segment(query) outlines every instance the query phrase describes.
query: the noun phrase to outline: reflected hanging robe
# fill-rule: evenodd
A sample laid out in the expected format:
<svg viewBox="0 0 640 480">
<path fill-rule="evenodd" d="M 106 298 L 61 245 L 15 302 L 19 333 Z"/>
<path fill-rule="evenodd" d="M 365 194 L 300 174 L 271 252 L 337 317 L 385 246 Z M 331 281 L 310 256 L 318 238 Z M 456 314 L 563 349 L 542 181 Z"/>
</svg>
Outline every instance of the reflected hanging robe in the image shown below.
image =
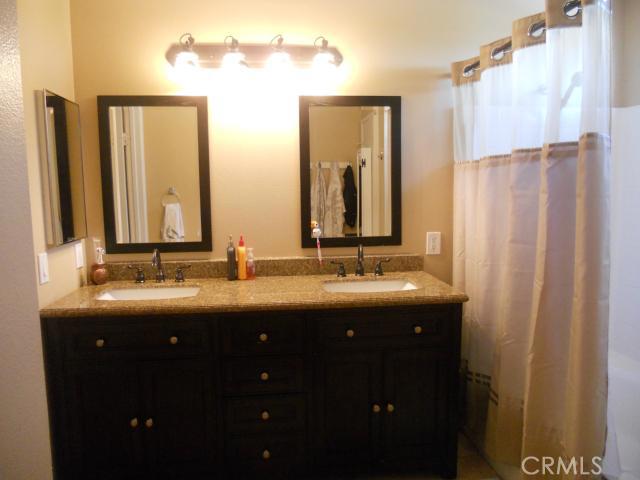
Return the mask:
<svg viewBox="0 0 640 480">
<path fill-rule="evenodd" d="M 351 166 L 347 166 L 343 175 L 344 183 L 343 197 L 345 208 L 345 213 L 344 218 L 345 222 L 348 226 L 353 227 L 356 225 L 357 215 L 357 191 L 355 183 L 354 174 L 353 170 Z"/>
</svg>

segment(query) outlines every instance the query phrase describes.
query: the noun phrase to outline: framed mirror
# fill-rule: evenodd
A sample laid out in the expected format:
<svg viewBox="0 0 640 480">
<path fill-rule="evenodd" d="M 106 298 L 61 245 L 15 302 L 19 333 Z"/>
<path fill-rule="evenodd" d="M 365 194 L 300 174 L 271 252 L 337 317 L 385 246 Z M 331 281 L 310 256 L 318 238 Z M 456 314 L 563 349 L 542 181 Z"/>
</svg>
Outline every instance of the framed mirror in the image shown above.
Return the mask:
<svg viewBox="0 0 640 480">
<path fill-rule="evenodd" d="M 41 162 L 41 173 L 46 245 L 51 248 L 87 237 L 83 163 L 79 107 L 77 103 L 72 102 L 48 90 L 37 92 L 38 115 L 40 126 Z"/>
<path fill-rule="evenodd" d="M 401 96 L 329 96 L 323 97 L 301 96 L 299 100 L 300 132 L 301 236 L 302 246 L 311 248 L 316 246 L 316 236 L 320 236 L 322 247 L 369 245 L 401 245 Z"/>
<path fill-rule="evenodd" d="M 98 111 L 106 253 L 123 253 L 150 252 L 157 248 L 163 252 L 212 251 L 207 96 L 98 96 Z"/>
</svg>

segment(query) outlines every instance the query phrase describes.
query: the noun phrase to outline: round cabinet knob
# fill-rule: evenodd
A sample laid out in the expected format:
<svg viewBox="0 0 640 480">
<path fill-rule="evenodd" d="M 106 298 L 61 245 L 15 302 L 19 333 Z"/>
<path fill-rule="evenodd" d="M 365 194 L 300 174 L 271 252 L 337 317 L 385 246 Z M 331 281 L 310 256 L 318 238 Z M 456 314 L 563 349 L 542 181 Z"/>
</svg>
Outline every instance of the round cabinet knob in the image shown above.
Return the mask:
<svg viewBox="0 0 640 480">
<path fill-rule="evenodd" d="M 105 343 L 105 340 L 101 338 L 99 339 L 97 339 L 95 343 L 97 348 L 101 348 L 104 347 Z"/>
<path fill-rule="evenodd" d="M 133 429 L 134 428 L 138 427 L 139 423 L 138 418 L 132 418 L 130 421 L 130 425 Z"/>
<path fill-rule="evenodd" d="M 262 411 L 260 416 L 263 421 L 266 421 L 270 419 L 270 414 L 269 412 L 265 410 L 266 411 Z"/>
<path fill-rule="evenodd" d="M 418 325 L 417 325 L 413 327 L 414 333 L 418 335 L 422 334 L 423 330 L 422 326 Z"/>
<path fill-rule="evenodd" d="M 154 423 L 153 419 L 151 418 L 149 418 L 145 420 L 145 425 L 148 429 L 149 428 L 153 427 Z"/>
<path fill-rule="evenodd" d="M 267 372 L 261 372 L 259 378 L 261 379 L 259 380 L 265 381 L 269 380 L 269 373 Z"/>
<path fill-rule="evenodd" d="M 374 413 L 380 413 L 381 409 L 380 405 L 376 404 L 375 403 L 372 407 L 373 414 Z"/>
<path fill-rule="evenodd" d="M 267 333 L 261 333 L 260 335 L 259 333 L 259 338 L 260 342 L 264 342 L 263 343 L 268 341 L 268 337 Z"/>
<path fill-rule="evenodd" d="M 267 449 L 265 449 L 262 453 L 262 455 L 261 455 L 264 460 L 267 460 L 271 458 L 271 452 Z"/>
<path fill-rule="evenodd" d="M 349 338 L 353 338 L 355 335 L 355 331 L 352 329 L 347 329 L 346 332 L 346 336 Z"/>
<path fill-rule="evenodd" d="M 389 403 L 388 403 L 386 408 L 387 410 L 387 412 L 392 413 L 395 411 L 395 406 L 393 404 Z"/>
<path fill-rule="evenodd" d="M 173 345 L 179 344 L 178 343 L 179 340 L 177 336 L 171 336 L 169 340 L 170 344 Z"/>
</svg>

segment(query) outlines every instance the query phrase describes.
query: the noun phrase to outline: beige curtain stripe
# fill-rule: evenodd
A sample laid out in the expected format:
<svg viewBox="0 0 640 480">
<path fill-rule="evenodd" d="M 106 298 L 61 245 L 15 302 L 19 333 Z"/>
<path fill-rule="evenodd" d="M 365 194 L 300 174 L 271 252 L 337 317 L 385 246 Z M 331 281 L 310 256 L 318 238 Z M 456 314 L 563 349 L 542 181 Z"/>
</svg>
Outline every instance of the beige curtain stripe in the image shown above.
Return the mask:
<svg viewBox="0 0 640 480">
<path fill-rule="evenodd" d="M 481 72 L 485 70 L 496 66 L 508 64 L 512 62 L 512 51 L 507 52 L 499 59 L 492 59 L 491 54 L 494 49 L 504 46 L 506 43 L 511 42 L 511 37 L 506 37 L 499 40 L 497 40 L 486 45 L 481 46 L 480 51 L 480 68 Z"/>
<path fill-rule="evenodd" d="M 547 29 L 555 28 L 578 27 L 582 26 L 582 12 L 580 12 L 574 17 L 568 17 L 564 12 L 564 6 L 567 0 L 546 0 L 546 21 Z"/>
<path fill-rule="evenodd" d="M 543 30 L 540 36 L 530 36 L 529 31 L 530 27 L 535 24 L 541 22 L 546 22 L 546 14 L 543 12 L 537 14 L 519 19 L 513 22 L 512 31 L 513 50 L 521 49 L 546 42 L 546 30 Z"/>
<path fill-rule="evenodd" d="M 458 86 L 463 84 L 472 83 L 480 80 L 480 70 L 478 69 L 473 71 L 473 73 L 468 77 L 463 76 L 463 72 L 465 67 L 473 64 L 480 61 L 480 57 L 472 57 L 472 58 L 453 63 L 452 62 L 451 67 L 452 81 L 454 86 Z"/>
</svg>

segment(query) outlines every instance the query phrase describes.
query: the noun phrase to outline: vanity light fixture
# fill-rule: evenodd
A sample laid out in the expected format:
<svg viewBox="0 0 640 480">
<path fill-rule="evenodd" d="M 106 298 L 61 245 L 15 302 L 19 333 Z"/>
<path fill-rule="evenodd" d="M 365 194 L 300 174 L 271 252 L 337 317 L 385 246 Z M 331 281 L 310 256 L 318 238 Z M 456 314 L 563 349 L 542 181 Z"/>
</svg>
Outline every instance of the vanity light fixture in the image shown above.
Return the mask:
<svg viewBox="0 0 640 480">
<path fill-rule="evenodd" d="M 224 68 L 243 69 L 248 67 L 248 66 L 245 60 L 245 54 L 240 51 L 239 46 L 239 41 L 233 36 L 230 35 L 225 38 L 224 43 L 226 51 L 222 59 L 222 67 Z"/>
<path fill-rule="evenodd" d="M 333 46 L 329 46 L 328 41 L 322 36 L 318 37 L 314 45 L 284 45 L 284 39 L 282 35 L 277 35 L 267 44 L 240 44 L 236 38 L 230 35 L 226 37 L 224 43 L 204 43 L 196 42 L 190 34 L 184 34 L 178 43 L 170 45 L 165 55 L 168 62 L 176 68 L 180 68 L 185 64 L 190 67 L 198 66 L 202 68 L 241 67 L 262 68 L 274 64 L 279 66 L 288 65 L 300 67 L 323 66 L 337 67 L 342 63 L 343 58 L 339 50 Z"/>
<path fill-rule="evenodd" d="M 328 40 L 322 36 L 318 36 L 314 42 L 314 47 L 318 50 L 313 59 L 313 69 L 325 69 L 329 67 L 337 67 L 339 64 L 336 57 L 333 52 L 329 49 L 328 44 Z"/>
<path fill-rule="evenodd" d="M 272 52 L 267 61 L 266 68 L 281 70 L 291 68 L 291 58 L 289 53 L 285 51 L 283 46 L 284 40 L 283 35 L 278 34 L 271 40 L 270 45 L 272 49 Z"/>
<path fill-rule="evenodd" d="M 199 56 L 193 49 L 194 39 L 190 33 L 185 33 L 179 38 L 179 43 L 181 50 L 177 53 L 174 64 L 175 68 L 184 71 L 189 71 L 199 68 Z"/>
</svg>

